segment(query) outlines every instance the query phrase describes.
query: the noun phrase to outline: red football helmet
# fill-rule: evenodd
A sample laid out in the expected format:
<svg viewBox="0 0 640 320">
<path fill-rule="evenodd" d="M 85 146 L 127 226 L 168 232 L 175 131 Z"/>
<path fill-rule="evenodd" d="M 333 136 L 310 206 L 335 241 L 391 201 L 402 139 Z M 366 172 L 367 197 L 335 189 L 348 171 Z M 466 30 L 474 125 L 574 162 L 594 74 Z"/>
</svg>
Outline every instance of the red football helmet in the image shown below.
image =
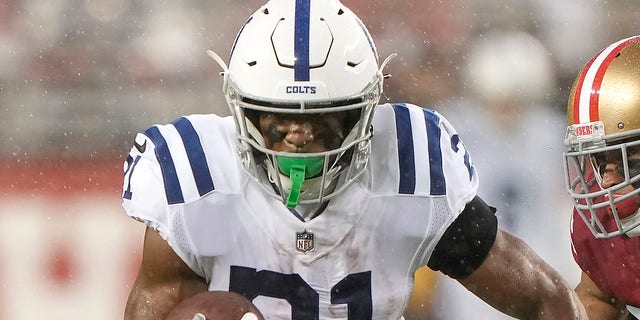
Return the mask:
<svg viewBox="0 0 640 320">
<path fill-rule="evenodd" d="M 574 81 L 568 101 L 568 126 L 565 141 L 567 148 L 564 157 L 567 187 L 574 202 L 575 208 L 596 238 L 608 238 L 621 235 L 634 236 L 640 235 L 640 213 L 638 215 L 640 190 L 640 36 L 634 36 L 614 43 L 605 48 L 588 62 Z M 605 169 L 620 176 L 614 185 L 602 181 Z"/>
</svg>

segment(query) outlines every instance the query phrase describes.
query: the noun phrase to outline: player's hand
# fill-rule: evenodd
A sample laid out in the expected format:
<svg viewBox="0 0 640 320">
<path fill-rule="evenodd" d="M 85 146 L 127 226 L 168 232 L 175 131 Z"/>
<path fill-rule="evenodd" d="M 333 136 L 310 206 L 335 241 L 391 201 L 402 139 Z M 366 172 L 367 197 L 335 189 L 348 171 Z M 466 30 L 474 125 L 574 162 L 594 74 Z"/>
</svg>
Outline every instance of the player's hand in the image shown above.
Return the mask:
<svg viewBox="0 0 640 320">
<path fill-rule="evenodd" d="M 255 314 L 251 312 L 246 312 L 241 319 L 242 320 L 259 320 L 258 316 Z"/>
<path fill-rule="evenodd" d="M 225 291 L 205 291 L 196 294 L 183 300 L 168 313 L 166 320 L 265 320 L 258 308 L 249 300 L 243 296 L 237 293 Z"/>
<path fill-rule="evenodd" d="M 251 312 L 246 312 L 240 320 L 258 320 L 258 319 L 257 315 Z M 193 320 L 206 320 L 206 318 L 203 314 L 199 313 L 196 313 L 192 319 Z"/>
<path fill-rule="evenodd" d="M 192 319 L 193 320 L 206 320 L 206 318 L 203 314 L 199 313 L 197 313 L 197 315 L 196 313 Z"/>
</svg>

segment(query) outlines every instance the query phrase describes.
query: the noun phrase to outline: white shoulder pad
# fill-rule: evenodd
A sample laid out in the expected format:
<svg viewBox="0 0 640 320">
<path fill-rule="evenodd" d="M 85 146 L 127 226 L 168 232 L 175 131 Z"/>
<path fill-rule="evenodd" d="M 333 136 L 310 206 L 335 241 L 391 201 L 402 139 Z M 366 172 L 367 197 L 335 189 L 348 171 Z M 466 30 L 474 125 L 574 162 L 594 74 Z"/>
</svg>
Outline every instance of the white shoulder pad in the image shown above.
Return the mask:
<svg viewBox="0 0 640 320">
<path fill-rule="evenodd" d="M 134 218 L 162 226 L 167 226 L 166 216 L 170 206 L 193 202 L 213 191 L 221 188 L 228 192 L 237 189 L 239 172 L 234 149 L 235 144 L 230 138 L 229 130 L 233 133 L 233 123 L 213 115 L 182 117 L 167 125 L 154 125 L 136 136 L 134 144 L 124 164 L 123 205 L 128 214 Z"/>
<path fill-rule="evenodd" d="M 459 213 L 470 200 L 476 195 L 478 187 L 478 178 L 469 154 L 452 125 L 438 112 L 410 104 L 397 103 L 378 106 L 373 122 L 374 130 L 374 145 L 372 159 L 385 159 L 385 163 L 374 160 L 372 164 L 374 172 L 399 172 L 385 177 L 378 177 L 379 183 L 392 184 L 399 194 L 426 196 L 446 196 L 454 212 Z M 385 170 L 379 166 L 386 166 Z M 381 156 L 380 152 L 387 154 Z"/>
</svg>

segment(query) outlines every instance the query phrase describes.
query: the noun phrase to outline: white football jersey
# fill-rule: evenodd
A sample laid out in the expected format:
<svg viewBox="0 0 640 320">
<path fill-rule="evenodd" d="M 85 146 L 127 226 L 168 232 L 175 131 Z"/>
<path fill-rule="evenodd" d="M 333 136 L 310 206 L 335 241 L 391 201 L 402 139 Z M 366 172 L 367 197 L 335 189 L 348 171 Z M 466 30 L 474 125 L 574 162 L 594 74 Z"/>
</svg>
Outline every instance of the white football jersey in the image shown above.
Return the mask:
<svg viewBox="0 0 640 320">
<path fill-rule="evenodd" d="M 138 135 L 125 164 L 123 205 L 128 215 L 156 229 L 193 271 L 205 278 L 211 290 L 228 290 L 240 293 L 251 299 L 268 319 L 400 319 L 411 294 L 414 271 L 427 263 L 435 246 L 446 229 L 477 193 L 478 179 L 467 152 L 452 126 L 437 112 L 407 104 L 385 104 L 377 107 L 373 122 L 372 152 L 365 172 L 339 195 L 331 200 L 323 213 L 307 222 L 288 209 L 280 200 L 270 197 L 243 170 L 237 155 L 234 123 L 232 118 L 213 115 L 193 115 L 180 118 L 171 124 L 153 126 Z"/>
</svg>

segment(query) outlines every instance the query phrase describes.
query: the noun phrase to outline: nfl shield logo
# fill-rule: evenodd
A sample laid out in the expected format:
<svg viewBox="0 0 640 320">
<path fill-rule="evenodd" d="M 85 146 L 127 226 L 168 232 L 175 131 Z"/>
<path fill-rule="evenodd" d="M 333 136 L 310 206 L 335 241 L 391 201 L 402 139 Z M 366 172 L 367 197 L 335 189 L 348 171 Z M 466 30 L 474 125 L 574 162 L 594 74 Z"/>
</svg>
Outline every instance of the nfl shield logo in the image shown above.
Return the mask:
<svg viewBox="0 0 640 320">
<path fill-rule="evenodd" d="M 308 252 L 313 250 L 314 248 L 314 237 L 313 233 L 308 232 L 305 230 L 302 232 L 296 232 L 296 249 L 306 254 Z"/>
</svg>

